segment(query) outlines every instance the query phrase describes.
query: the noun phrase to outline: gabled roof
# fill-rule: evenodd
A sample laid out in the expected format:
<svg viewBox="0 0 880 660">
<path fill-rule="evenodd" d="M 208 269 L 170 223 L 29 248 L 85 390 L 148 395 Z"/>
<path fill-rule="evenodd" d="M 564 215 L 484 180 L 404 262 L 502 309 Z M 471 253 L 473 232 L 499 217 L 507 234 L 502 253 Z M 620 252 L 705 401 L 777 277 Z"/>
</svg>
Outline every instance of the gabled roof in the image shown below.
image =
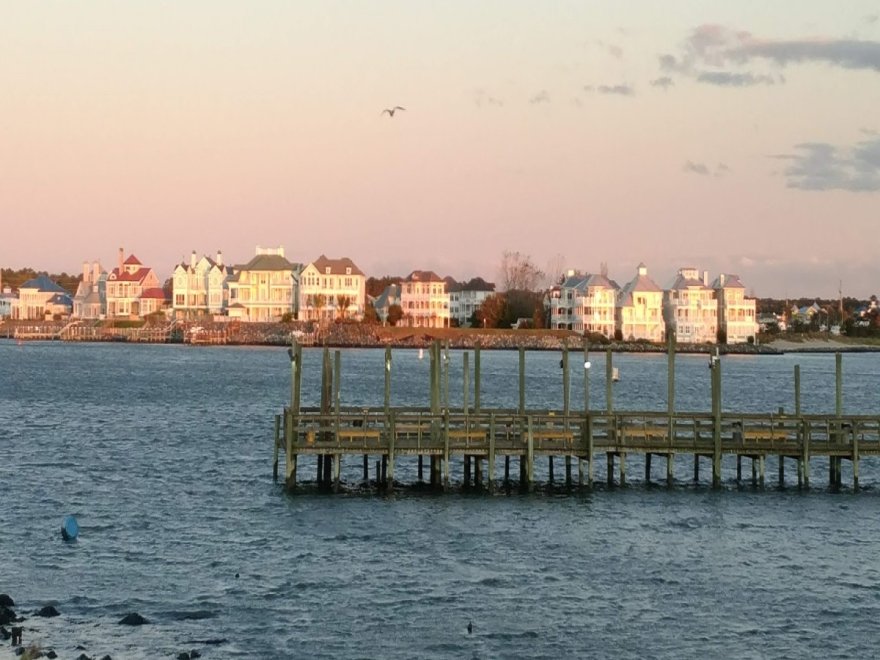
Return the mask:
<svg viewBox="0 0 880 660">
<path fill-rule="evenodd" d="M 67 294 L 68 292 L 58 284 L 54 282 L 46 275 L 42 275 L 27 281 L 18 288 L 21 289 L 35 289 L 41 292 L 50 292 L 63 294 Z"/>
<path fill-rule="evenodd" d="M 691 288 L 710 289 L 703 282 L 701 279 L 685 277 L 679 272 L 669 290 L 678 290 Z"/>
<path fill-rule="evenodd" d="M 47 302 L 48 304 L 57 305 L 63 305 L 69 307 L 73 307 L 73 302 L 70 296 L 66 293 L 55 293 Z"/>
<path fill-rule="evenodd" d="M 144 267 L 140 267 L 137 271 L 130 273 L 124 270 L 120 273 L 118 268 L 114 268 L 108 279 L 118 281 L 142 282 L 152 271 L 152 269 Z"/>
<path fill-rule="evenodd" d="M 745 287 L 742 283 L 738 275 L 734 274 L 724 274 L 718 276 L 713 282 L 711 288 L 716 289 L 727 289 L 732 288 L 745 289 Z M 723 286 L 721 282 L 722 276 L 724 280 Z"/>
<path fill-rule="evenodd" d="M 593 274 L 588 276 L 586 284 L 587 287 L 602 287 L 614 289 L 619 289 L 618 285 L 606 276 L 601 274 Z"/>
<path fill-rule="evenodd" d="M 482 277 L 475 277 L 469 281 L 461 284 L 461 291 L 488 291 L 495 292 L 496 285 L 493 283 L 486 282 Z"/>
<path fill-rule="evenodd" d="M 640 292 L 662 292 L 664 290 L 656 284 L 648 275 L 637 275 L 633 279 L 624 286 L 622 290 L 627 293 Z"/>
<path fill-rule="evenodd" d="M 566 278 L 563 282 L 561 286 L 562 288 L 581 289 L 584 287 L 590 275 L 574 275 Z"/>
<path fill-rule="evenodd" d="M 413 270 L 404 281 L 411 282 L 436 282 L 440 283 L 445 281 L 432 271 L 418 270 Z"/>
<path fill-rule="evenodd" d="M 320 273 L 325 273 L 328 266 L 330 269 L 330 274 L 339 275 L 347 275 L 346 270 L 350 268 L 350 274 L 355 275 L 365 275 L 354 263 L 350 258 L 344 257 L 337 259 L 329 259 L 323 254 L 312 263 Z"/>
<path fill-rule="evenodd" d="M 142 264 L 134 254 L 131 254 L 123 263 L 123 265 L 142 265 Z"/>
<path fill-rule="evenodd" d="M 234 267 L 238 274 L 242 271 L 293 271 L 298 270 L 298 265 L 291 262 L 279 255 L 272 255 L 260 254 L 252 258 L 247 264 Z"/>
<path fill-rule="evenodd" d="M 141 298 L 148 299 L 157 299 L 166 300 L 166 296 L 164 290 L 161 288 L 151 288 L 146 290 L 141 294 Z"/>
<path fill-rule="evenodd" d="M 459 283 L 451 276 L 448 276 L 442 279 L 446 284 L 447 292 L 459 292 L 463 290 L 463 285 Z"/>
</svg>

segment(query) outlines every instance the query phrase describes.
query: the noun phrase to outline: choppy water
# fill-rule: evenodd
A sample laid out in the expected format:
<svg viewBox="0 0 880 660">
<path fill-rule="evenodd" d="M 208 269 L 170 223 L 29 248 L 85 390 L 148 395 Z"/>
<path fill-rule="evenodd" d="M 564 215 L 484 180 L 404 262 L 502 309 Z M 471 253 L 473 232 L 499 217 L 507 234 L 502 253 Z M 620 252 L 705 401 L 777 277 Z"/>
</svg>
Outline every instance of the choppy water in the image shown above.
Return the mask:
<svg viewBox="0 0 880 660">
<path fill-rule="evenodd" d="M 25 642 L 44 639 L 65 658 L 78 656 L 77 643 L 97 658 L 108 652 L 114 659 L 169 657 L 196 647 L 206 657 L 425 658 L 616 657 L 863 657 L 872 655 L 880 626 L 880 564 L 874 556 L 880 539 L 880 463 L 862 460 L 862 494 L 831 494 L 822 489 L 822 462 L 815 460 L 813 491 L 734 489 L 732 464 L 725 463 L 725 490 L 691 486 L 692 464 L 678 464 L 679 486 L 672 490 L 641 485 L 638 459 L 630 458 L 629 488 L 575 494 L 495 495 L 286 495 L 270 480 L 272 418 L 289 394 L 290 367 L 284 349 L 0 343 L 0 591 L 11 594 L 23 614 L 53 602 L 63 616 L 26 622 Z M 724 408 L 766 411 L 793 407 L 793 365 L 801 364 L 804 411 L 831 411 L 834 407 L 834 358 L 827 355 L 724 358 Z M 663 409 L 666 404 L 666 356 L 615 355 L 622 379 L 614 387 L 616 409 Z M 382 351 L 343 351 L 342 403 L 379 405 L 383 393 Z M 845 355 L 845 412 L 880 412 L 880 355 Z M 483 352 L 483 406 L 513 406 L 517 395 L 517 354 Z M 558 407 L 562 381 L 557 353 L 528 354 L 528 407 Z M 429 366 L 413 351 L 398 351 L 393 362 L 394 404 L 426 404 Z M 677 401 L 679 410 L 708 410 L 710 397 L 706 356 L 687 356 L 677 361 Z M 305 351 L 304 403 L 316 404 L 321 353 Z M 604 406 L 604 357 L 592 356 L 591 404 Z M 60 523 L 67 512 L 78 516 L 82 534 L 74 545 L 60 541 Z M 461 353 L 453 353 L 449 389 L 452 405 L 461 401 Z M 583 361 L 572 359 L 572 406 L 583 400 Z M 153 623 L 136 629 L 115 625 L 129 611 L 138 611 Z M 396 472 L 405 479 L 415 466 L 401 459 Z M 345 473 L 356 479 L 358 464 Z"/>
</svg>

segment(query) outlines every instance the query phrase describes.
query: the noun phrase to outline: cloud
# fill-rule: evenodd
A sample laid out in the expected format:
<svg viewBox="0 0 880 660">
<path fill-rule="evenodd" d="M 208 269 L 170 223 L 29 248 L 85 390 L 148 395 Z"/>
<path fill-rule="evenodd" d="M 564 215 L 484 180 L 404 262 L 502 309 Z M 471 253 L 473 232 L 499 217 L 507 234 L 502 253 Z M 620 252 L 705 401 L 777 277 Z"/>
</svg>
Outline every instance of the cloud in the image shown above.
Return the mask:
<svg viewBox="0 0 880 660">
<path fill-rule="evenodd" d="M 658 87 L 666 91 L 669 87 L 674 86 L 674 81 L 671 77 L 667 76 L 662 76 L 650 81 L 650 85 L 654 87 Z"/>
<path fill-rule="evenodd" d="M 793 153 L 772 156 L 790 162 L 784 173 L 789 188 L 816 191 L 839 190 L 854 192 L 880 192 L 880 137 L 875 136 L 870 139 L 862 141 L 851 147 L 839 147 L 828 143 L 818 142 L 811 142 L 795 145 Z"/>
<path fill-rule="evenodd" d="M 871 14 L 864 16 L 863 21 L 867 24 L 872 25 L 876 23 L 880 20 L 880 15 L 876 14 Z"/>
<path fill-rule="evenodd" d="M 596 40 L 595 43 L 613 57 L 617 59 L 623 59 L 623 51 L 622 47 L 616 44 L 612 43 L 608 43 L 602 40 Z"/>
<path fill-rule="evenodd" d="M 694 162 L 687 160 L 682 170 L 688 173 L 692 173 L 707 176 L 710 174 L 709 169 L 704 163 Z"/>
<path fill-rule="evenodd" d="M 488 106 L 502 107 L 504 104 L 503 100 L 497 98 L 488 93 L 485 89 L 482 88 L 474 89 L 472 94 L 474 103 L 479 107 Z"/>
<path fill-rule="evenodd" d="M 700 83 L 731 87 L 744 87 L 762 84 L 773 84 L 786 82 L 784 78 L 771 72 L 744 71 L 743 67 L 771 64 L 779 67 L 807 63 L 818 63 L 845 69 L 880 72 L 880 41 L 864 40 L 849 38 L 817 37 L 790 39 L 759 38 L 746 31 L 734 30 L 721 25 L 703 24 L 694 28 L 685 40 L 678 53 L 665 53 L 658 56 L 659 69 L 666 74 L 678 74 L 693 78 Z"/>
<path fill-rule="evenodd" d="M 619 84 L 611 86 L 605 85 L 598 85 L 597 91 L 602 94 L 629 96 L 633 96 L 635 92 L 632 86 L 628 84 Z"/>
<path fill-rule="evenodd" d="M 696 162 L 688 160 L 683 167 L 683 172 L 697 174 L 703 176 L 710 176 L 720 177 L 730 172 L 730 167 L 726 164 L 721 162 L 717 163 L 713 171 L 706 163 L 700 162 Z"/>
<path fill-rule="evenodd" d="M 696 74 L 697 82 L 712 84 L 717 86 L 738 87 L 754 86 L 760 84 L 766 84 L 771 85 L 777 82 L 771 75 L 757 75 L 750 73 L 741 73 L 725 71 L 701 71 Z"/>
<path fill-rule="evenodd" d="M 550 98 L 548 92 L 545 90 L 541 90 L 535 94 L 529 99 L 529 103 L 533 104 L 548 103 L 550 102 Z"/>
</svg>

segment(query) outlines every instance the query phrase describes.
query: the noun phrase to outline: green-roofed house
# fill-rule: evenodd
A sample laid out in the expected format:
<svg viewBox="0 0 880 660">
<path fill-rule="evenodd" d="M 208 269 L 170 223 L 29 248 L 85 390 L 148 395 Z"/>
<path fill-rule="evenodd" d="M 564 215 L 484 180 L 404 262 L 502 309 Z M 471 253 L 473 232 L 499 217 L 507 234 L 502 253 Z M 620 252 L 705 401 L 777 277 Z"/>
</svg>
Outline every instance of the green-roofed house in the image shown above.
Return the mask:
<svg viewBox="0 0 880 660">
<path fill-rule="evenodd" d="M 227 280 L 229 291 L 229 303 L 228 314 L 230 318 L 248 322 L 266 322 L 279 321 L 287 312 L 294 316 L 298 311 L 299 280 L 303 269 L 302 264 L 293 263 L 284 258 L 284 247 L 272 248 L 257 247 L 255 256 L 246 264 L 233 267 L 234 274 Z"/>
</svg>

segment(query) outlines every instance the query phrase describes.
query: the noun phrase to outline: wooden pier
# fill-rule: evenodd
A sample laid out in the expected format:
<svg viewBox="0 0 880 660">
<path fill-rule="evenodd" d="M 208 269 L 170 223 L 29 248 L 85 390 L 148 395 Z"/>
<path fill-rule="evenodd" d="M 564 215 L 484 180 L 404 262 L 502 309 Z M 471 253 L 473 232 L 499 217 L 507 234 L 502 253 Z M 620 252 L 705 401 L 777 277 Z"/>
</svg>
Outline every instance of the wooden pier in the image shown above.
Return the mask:
<svg viewBox="0 0 880 660">
<path fill-rule="evenodd" d="M 453 410 L 448 405 L 448 347 L 445 357 L 439 342 L 430 348 L 430 407 L 401 409 L 390 406 L 392 349 L 385 349 L 385 406 L 372 408 L 342 407 L 340 401 L 341 354 L 324 349 L 320 407 L 300 408 L 302 348 L 295 344 L 289 351 L 292 369 L 291 404 L 275 417 L 273 476 L 277 481 L 280 453 L 284 453 L 284 482 L 287 490 L 296 490 L 303 458 L 315 456 L 316 482 L 322 488 L 340 490 L 342 462 L 346 457 L 363 460 L 362 483 L 388 489 L 395 485 L 395 465 L 404 460 L 418 461 L 418 481 L 443 489 L 451 488 L 451 463 L 462 461 L 463 485 L 492 489 L 498 485 L 515 483 L 530 491 L 536 485 L 535 462 L 547 458 L 549 481 L 554 481 L 554 458 L 563 460 L 564 474 L 560 481 L 569 486 L 592 487 L 595 461 L 604 458 L 608 485 L 626 485 L 628 456 L 642 455 L 646 482 L 658 477 L 672 487 L 675 460 L 693 460 L 694 480 L 698 482 L 701 459 L 710 463 L 713 488 L 722 485 L 722 457 L 736 456 L 736 482 L 742 482 L 743 458 L 749 462 L 752 484 L 764 486 L 767 457 L 775 458 L 780 486 L 784 485 L 786 461 L 795 467 L 798 487 L 811 487 L 811 459 L 824 456 L 828 465 L 828 483 L 833 490 L 842 486 L 841 464 L 850 461 L 853 490 L 859 490 L 859 463 L 862 457 L 880 455 L 880 416 L 842 415 L 842 358 L 836 354 L 836 415 L 809 415 L 800 410 L 800 367 L 794 369 L 795 405 L 794 413 L 754 414 L 721 412 L 721 358 L 716 354 L 710 357 L 712 410 L 707 412 L 677 412 L 674 405 L 675 354 L 673 337 L 668 344 L 668 405 L 666 411 L 614 411 L 612 395 L 612 353 L 606 353 L 606 409 L 589 410 L 589 354 L 584 345 L 584 407 L 572 410 L 568 349 L 562 349 L 562 407 L 557 410 L 527 410 L 525 392 L 525 352 L 519 352 L 519 406 L 515 409 L 487 409 L 480 406 L 480 349 L 474 350 L 473 399 L 471 404 L 469 353 L 464 352 L 463 405 Z M 652 473 L 652 459 L 656 457 L 666 464 L 660 475 Z M 371 459 L 376 461 L 375 477 L 371 480 Z M 512 478 L 511 463 L 519 469 Z M 575 461 L 578 475 L 571 475 Z"/>
</svg>

